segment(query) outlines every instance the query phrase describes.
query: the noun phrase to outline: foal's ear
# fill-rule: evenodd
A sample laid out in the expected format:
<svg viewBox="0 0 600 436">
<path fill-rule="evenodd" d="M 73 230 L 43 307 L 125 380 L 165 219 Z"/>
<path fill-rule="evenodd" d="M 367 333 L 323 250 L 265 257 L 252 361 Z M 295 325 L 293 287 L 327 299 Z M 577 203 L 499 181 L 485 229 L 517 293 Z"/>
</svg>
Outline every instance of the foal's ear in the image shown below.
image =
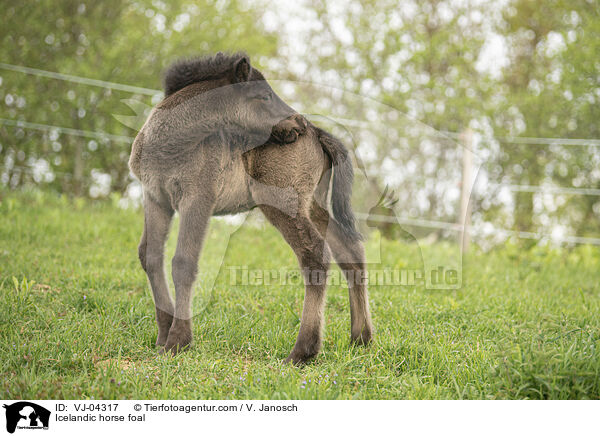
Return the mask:
<svg viewBox="0 0 600 436">
<path fill-rule="evenodd" d="M 237 61 L 236 61 L 233 67 L 234 77 L 236 82 L 245 82 L 249 80 L 250 72 L 251 68 L 249 58 L 246 56 L 244 56 Z"/>
</svg>

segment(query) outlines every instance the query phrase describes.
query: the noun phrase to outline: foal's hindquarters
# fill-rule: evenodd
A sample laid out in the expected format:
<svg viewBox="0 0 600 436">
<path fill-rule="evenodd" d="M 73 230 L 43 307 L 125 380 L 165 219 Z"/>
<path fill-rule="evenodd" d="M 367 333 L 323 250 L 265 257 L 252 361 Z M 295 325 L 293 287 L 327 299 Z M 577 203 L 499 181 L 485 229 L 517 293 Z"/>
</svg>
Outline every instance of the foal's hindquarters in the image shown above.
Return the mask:
<svg viewBox="0 0 600 436">
<path fill-rule="evenodd" d="M 299 334 L 294 347 L 287 360 L 296 363 L 304 362 L 317 354 L 321 345 L 327 276 L 331 253 L 344 273 L 349 285 L 351 316 L 351 338 L 354 343 L 365 344 L 371 340 L 372 330 L 367 294 L 364 249 L 359 238 L 348 236 L 328 211 L 327 202 L 331 173 L 331 160 L 320 144 L 314 129 L 310 128 L 292 144 L 269 143 L 242 153 L 229 151 L 221 144 L 214 146 L 208 144 L 200 148 L 195 158 L 160 181 L 151 179 L 144 183 L 145 228 L 140 247 L 140 258 L 150 280 L 156 305 L 156 314 L 159 332 L 157 342 L 164 350 L 176 352 L 186 347 L 191 341 L 191 304 L 192 286 L 196 276 L 198 260 L 209 219 L 214 214 L 235 213 L 258 207 L 283 236 L 297 256 L 305 280 L 305 297 Z M 176 252 L 172 262 L 172 271 L 176 297 L 174 305 L 169 294 L 163 269 L 163 249 L 173 211 L 178 210 L 181 219 Z"/>
<path fill-rule="evenodd" d="M 346 276 L 349 285 L 351 312 L 351 338 L 355 343 L 366 344 L 371 340 L 372 328 L 367 295 L 364 249 L 360 240 L 349 236 L 328 212 L 327 202 L 331 173 L 331 160 L 324 151 L 313 129 L 309 128 L 304 136 L 299 137 L 296 142 L 286 145 L 268 144 L 244 155 L 246 171 L 250 177 L 252 195 L 267 218 L 281 233 L 296 255 L 305 280 L 305 296 L 299 334 L 293 349 L 286 361 L 297 363 L 304 362 L 317 354 L 321 346 L 327 278 L 330 260 L 332 254 Z M 274 201 L 273 196 L 276 192 L 281 196 Z M 272 187 L 278 188 L 275 192 Z"/>
</svg>

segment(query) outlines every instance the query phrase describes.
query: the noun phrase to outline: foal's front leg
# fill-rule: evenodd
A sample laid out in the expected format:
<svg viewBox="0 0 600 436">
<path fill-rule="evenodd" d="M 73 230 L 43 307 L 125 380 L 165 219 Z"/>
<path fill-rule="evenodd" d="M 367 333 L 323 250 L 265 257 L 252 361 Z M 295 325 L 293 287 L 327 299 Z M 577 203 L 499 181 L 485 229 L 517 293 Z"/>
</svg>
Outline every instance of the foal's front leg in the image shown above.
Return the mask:
<svg viewBox="0 0 600 436">
<path fill-rule="evenodd" d="M 156 319 L 158 326 L 158 335 L 155 345 L 162 346 L 167 342 L 168 333 L 172 323 L 174 308 L 168 289 L 163 267 L 164 247 L 173 213 L 169 205 L 159 203 L 148 194 L 144 193 L 144 231 L 138 249 L 140 262 L 147 275 L 150 282 L 156 309 Z"/>
<path fill-rule="evenodd" d="M 191 307 L 192 301 L 192 287 L 196 277 L 199 255 L 214 205 L 214 200 L 205 195 L 197 195 L 182 199 L 179 205 L 180 223 L 176 252 L 172 262 L 172 275 L 175 287 L 176 299 L 174 317 L 164 349 L 174 354 L 185 349 L 192 341 L 191 319 L 192 315 Z"/>
<path fill-rule="evenodd" d="M 308 217 L 301 214 L 291 217 L 274 207 L 263 205 L 259 207 L 268 219 L 282 234 L 295 253 L 297 257 L 304 276 L 305 286 L 305 296 L 299 333 L 294 347 L 286 361 L 296 364 L 305 362 L 316 355 L 320 351 L 322 331 L 324 323 L 324 315 L 327 275 L 330 258 L 329 248 Z"/>
</svg>

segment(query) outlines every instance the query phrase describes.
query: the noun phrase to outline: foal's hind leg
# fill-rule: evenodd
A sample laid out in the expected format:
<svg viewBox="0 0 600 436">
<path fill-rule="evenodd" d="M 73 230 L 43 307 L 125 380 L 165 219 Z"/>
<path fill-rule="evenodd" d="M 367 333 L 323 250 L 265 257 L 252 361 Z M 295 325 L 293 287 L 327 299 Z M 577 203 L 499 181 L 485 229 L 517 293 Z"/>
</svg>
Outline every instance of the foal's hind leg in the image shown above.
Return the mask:
<svg viewBox="0 0 600 436">
<path fill-rule="evenodd" d="M 324 320 L 324 312 L 327 276 L 330 254 L 325 242 L 307 216 L 298 215 L 295 217 L 291 217 L 274 207 L 263 205 L 261 209 L 270 222 L 280 231 L 297 256 L 301 268 L 304 274 L 305 286 L 305 296 L 299 333 L 293 349 L 285 362 L 302 363 L 319 353 L 321 345 L 321 337 Z"/>
<path fill-rule="evenodd" d="M 329 246 L 337 263 L 342 270 L 348 283 L 351 315 L 351 339 L 354 343 L 365 345 L 371 341 L 373 329 L 369 307 L 367 287 L 364 247 L 360 240 L 348 237 L 334 219 L 330 218 L 328 211 L 319 206 L 314 200 L 311 206 L 311 219 Z"/>
<path fill-rule="evenodd" d="M 164 247 L 173 213 L 171 206 L 160 204 L 147 195 L 144 196 L 144 230 L 138 250 L 141 265 L 146 272 L 150 282 L 154 298 L 158 328 L 157 345 L 164 345 L 167 340 L 168 333 L 172 323 L 174 308 L 168 289 L 163 266 L 164 254 Z"/>
<path fill-rule="evenodd" d="M 191 320 L 192 286 L 196 278 L 199 255 L 215 202 L 207 196 L 198 194 L 182 199 L 179 204 L 180 226 L 176 251 L 172 261 L 172 275 L 175 287 L 176 299 L 174 317 L 173 321 L 164 350 L 175 353 L 181 351 L 191 343 L 192 339 Z"/>
</svg>

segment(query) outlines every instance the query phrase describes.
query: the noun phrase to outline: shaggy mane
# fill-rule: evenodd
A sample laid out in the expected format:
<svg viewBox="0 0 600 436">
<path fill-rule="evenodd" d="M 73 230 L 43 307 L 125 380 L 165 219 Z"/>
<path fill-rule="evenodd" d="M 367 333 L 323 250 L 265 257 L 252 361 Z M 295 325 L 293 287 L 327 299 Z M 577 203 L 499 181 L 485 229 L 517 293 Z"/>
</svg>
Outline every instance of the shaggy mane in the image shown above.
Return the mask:
<svg viewBox="0 0 600 436">
<path fill-rule="evenodd" d="M 183 59 L 176 61 L 168 67 L 164 74 L 163 85 L 166 97 L 191 84 L 202 81 L 218 79 L 222 77 L 231 69 L 235 62 L 248 55 L 244 52 L 236 52 L 238 53 L 228 54 L 219 53 L 216 55 Z"/>
</svg>

